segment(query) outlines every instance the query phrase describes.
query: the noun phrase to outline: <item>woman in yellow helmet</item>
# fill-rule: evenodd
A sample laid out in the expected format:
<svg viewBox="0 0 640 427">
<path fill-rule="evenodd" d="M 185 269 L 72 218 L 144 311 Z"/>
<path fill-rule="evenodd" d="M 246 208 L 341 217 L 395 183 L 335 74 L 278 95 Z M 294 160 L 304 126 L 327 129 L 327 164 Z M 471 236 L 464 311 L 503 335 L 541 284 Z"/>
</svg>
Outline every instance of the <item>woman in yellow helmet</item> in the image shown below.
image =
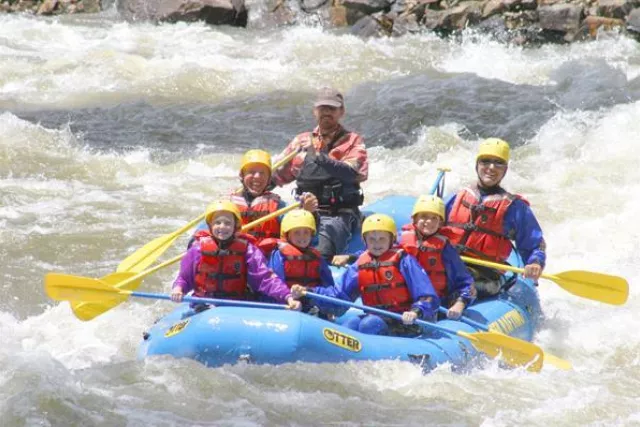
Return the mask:
<svg viewBox="0 0 640 427">
<path fill-rule="evenodd" d="M 231 200 L 239 209 L 242 220 L 241 225 L 245 225 L 279 209 L 285 207 L 285 203 L 278 194 L 272 192 L 267 189 L 271 179 L 271 156 L 267 151 L 253 149 L 246 152 L 242 157 L 239 174 L 242 185 L 242 189 L 231 194 Z M 261 242 L 266 239 L 276 239 L 280 237 L 280 218 L 274 218 L 247 232 L 256 238 L 256 244 L 260 247 Z M 303 193 L 301 197 L 303 208 L 312 212 L 316 210 L 318 206 L 317 198 L 311 193 Z"/>
<path fill-rule="evenodd" d="M 489 138 L 480 144 L 476 159 L 477 182 L 461 190 L 447 202 L 446 207 L 448 236 L 452 244 L 464 255 L 505 263 L 514 248 L 525 264 L 525 277 L 537 280 L 542 272 L 546 260 L 545 243 L 541 228 L 527 201 L 521 196 L 507 192 L 500 185 L 507 172 L 510 158 L 510 148 L 508 142 L 495 138 Z M 501 291 L 501 276 L 492 270 L 473 267 L 472 271 L 475 277 L 478 296 L 494 295 Z"/>
<path fill-rule="evenodd" d="M 367 248 L 344 274 L 337 295 L 341 299 L 353 301 L 360 297 L 365 305 L 402 314 L 402 322 L 370 314 L 349 318 L 343 325 L 363 333 L 383 335 L 410 335 L 419 333 L 421 329 L 412 326 L 417 318 L 434 321 L 440 303 L 439 298 L 431 284 L 430 279 L 414 257 L 393 244 L 396 238 L 397 228 L 393 218 L 380 214 L 374 214 L 363 220 L 362 233 Z M 299 295 L 301 291 L 300 287 L 292 286 L 293 295 Z M 317 289 L 319 293 L 323 294 L 332 290 Z"/>
<path fill-rule="evenodd" d="M 209 229 L 209 236 L 204 236 L 190 248 L 182 260 L 179 274 L 173 284 L 171 297 L 173 301 L 180 302 L 184 294 L 193 290 L 196 297 L 224 298 L 242 300 L 255 300 L 255 294 L 267 296 L 278 302 L 286 303 L 291 309 L 300 309 L 301 305 L 292 295 L 286 284 L 268 268 L 263 253 L 252 244 L 236 235 L 240 228 L 241 216 L 236 206 L 229 201 L 217 201 L 206 208 L 205 219 Z"/>
</svg>

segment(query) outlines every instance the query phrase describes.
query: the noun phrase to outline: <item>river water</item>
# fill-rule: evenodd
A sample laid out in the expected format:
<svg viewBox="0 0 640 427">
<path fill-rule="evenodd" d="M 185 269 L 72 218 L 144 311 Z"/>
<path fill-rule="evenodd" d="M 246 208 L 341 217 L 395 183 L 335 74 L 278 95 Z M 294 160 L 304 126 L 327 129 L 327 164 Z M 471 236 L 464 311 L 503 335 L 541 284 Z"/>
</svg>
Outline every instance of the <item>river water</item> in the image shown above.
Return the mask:
<svg viewBox="0 0 640 427">
<path fill-rule="evenodd" d="M 593 42 L 528 49 L 507 46 L 470 32 L 452 42 L 424 34 L 395 39 L 366 40 L 305 25 L 267 31 L 214 28 L 199 24 L 156 25 L 123 23 L 113 11 L 98 15 L 48 19 L 9 15 L 0 17 L 0 426 L 186 425 L 507 425 L 640 425 L 640 305 L 638 292 L 640 255 L 640 175 L 637 139 L 640 134 L 640 48 L 635 41 L 609 34 Z M 364 134 L 370 154 L 370 178 L 364 186 L 368 203 L 389 194 L 419 195 L 430 187 L 438 166 L 450 166 L 446 188 L 453 190 L 474 178 L 473 157 L 479 139 L 500 135 L 515 146 L 505 186 L 528 197 L 545 231 L 549 252 L 548 272 L 582 269 L 620 275 L 630 282 L 630 297 L 626 306 L 607 306 L 571 295 L 552 282 L 542 281 L 539 288 L 546 318 L 534 343 L 574 363 L 572 372 L 546 369 L 539 374 L 501 369 L 495 363 L 457 375 L 447 365 L 424 377 L 416 366 L 395 362 L 353 363 L 333 365 L 235 366 L 210 370 L 193 361 L 162 358 L 136 361 L 136 349 L 147 326 L 171 308 L 171 303 L 132 299 L 87 323 L 75 319 L 67 303 L 55 303 L 44 294 L 43 276 L 50 271 L 93 277 L 111 274 L 122 259 L 150 240 L 177 229 L 236 186 L 240 154 L 251 146 L 278 152 L 292 136 L 313 126 L 310 104 L 315 89 L 327 83 L 343 89 L 346 99 L 346 126 Z M 167 293 L 176 270 L 174 266 L 147 278 L 139 290 Z M 186 237 L 165 255 L 170 257 L 182 251 Z M 289 198 L 289 187 L 279 192 Z"/>
</svg>

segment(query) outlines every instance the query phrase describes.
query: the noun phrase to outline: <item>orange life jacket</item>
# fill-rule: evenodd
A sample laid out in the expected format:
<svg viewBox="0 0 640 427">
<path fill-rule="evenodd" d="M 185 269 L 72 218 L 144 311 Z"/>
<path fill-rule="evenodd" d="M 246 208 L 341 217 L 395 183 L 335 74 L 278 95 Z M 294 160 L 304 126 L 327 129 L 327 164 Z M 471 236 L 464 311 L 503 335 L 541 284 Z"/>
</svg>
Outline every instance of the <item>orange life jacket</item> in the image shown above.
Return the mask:
<svg viewBox="0 0 640 427">
<path fill-rule="evenodd" d="M 226 249 L 220 249 L 216 241 L 210 237 L 204 237 L 200 239 L 201 260 L 196 270 L 194 295 L 198 297 L 241 299 L 247 299 L 251 296 L 247 286 L 247 269 L 245 257 L 248 245 L 248 241 L 236 237 Z"/>
<path fill-rule="evenodd" d="M 238 193 L 231 194 L 231 200 L 239 209 L 242 219 L 242 225 L 245 225 L 278 210 L 280 198 L 277 194 L 273 193 L 267 191 L 254 199 L 249 205 L 244 197 Z M 259 243 L 264 238 L 280 238 L 280 224 L 277 217 L 271 219 L 246 232 L 255 236 Z"/>
<path fill-rule="evenodd" d="M 295 284 L 299 284 L 308 287 L 320 286 L 321 255 L 316 249 L 308 247 L 303 251 L 288 242 L 280 241 L 278 244 L 278 248 L 283 257 L 284 265 L 285 282 L 290 287 Z"/>
<path fill-rule="evenodd" d="M 444 265 L 442 257 L 442 252 L 448 241 L 446 237 L 438 233 L 432 235 L 425 239 L 418 242 L 416 233 L 413 224 L 409 228 L 404 226 L 401 236 L 400 244 L 407 252 L 417 258 L 419 263 L 427 273 L 436 292 L 440 298 L 447 296 L 447 279 Z"/>
<path fill-rule="evenodd" d="M 358 283 L 362 300 L 365 305 L 400 313 L 410 309 L 413 301 L 405 280 L 400 271 L 400 262 L 406 252 L 399 248 L 391 248 L 379 257 L 374 259 L 367 250 L 355 261 L 358 269 Z"/>
<path fill-rule="evenodd" d="M 509 207 L 515 199 L 520 199 L 527 203 L 521 196 L 511 194 L 505 191 L 500 193 L 487 196 L 484 200 L 480 201 L 480 194 L 477 188 L 468 187 L 459 192 L 449 215 L 445 234 L 460 252 L 474 257 L 487 259 L 500 262 L 505 262 L 509 256 L 513 247 L 509 236 L 504 234 L 504 217 Z"/>
</svg>

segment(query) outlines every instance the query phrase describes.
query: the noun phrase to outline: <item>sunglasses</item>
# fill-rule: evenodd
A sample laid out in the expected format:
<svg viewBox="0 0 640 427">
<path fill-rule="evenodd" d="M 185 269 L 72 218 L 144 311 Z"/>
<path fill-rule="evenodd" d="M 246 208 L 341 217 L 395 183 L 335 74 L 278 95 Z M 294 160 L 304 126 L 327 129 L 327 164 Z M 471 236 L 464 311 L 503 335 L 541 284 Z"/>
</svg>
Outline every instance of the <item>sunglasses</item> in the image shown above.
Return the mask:
<svg viewBox="0 0 640 427">
<path fill-rule="evenodd" d="M 499 159 L 493 159 L 483 158 L 485 159 L 481 159 L 478 161 L 482 166 L 487 167 L 493 164 L 495 168 L 506 168 L 508 164 L 504 161 Z"/>
</svg>

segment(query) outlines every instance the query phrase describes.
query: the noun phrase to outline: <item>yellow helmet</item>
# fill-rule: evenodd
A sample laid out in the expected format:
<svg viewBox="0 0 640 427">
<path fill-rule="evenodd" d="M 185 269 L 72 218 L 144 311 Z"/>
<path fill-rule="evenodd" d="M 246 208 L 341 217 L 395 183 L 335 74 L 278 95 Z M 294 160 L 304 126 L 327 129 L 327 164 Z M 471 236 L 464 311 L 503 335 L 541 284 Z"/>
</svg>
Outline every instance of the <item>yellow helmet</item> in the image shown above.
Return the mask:
<svg viewBox="0 0 640 427">
<path fill-rule="evenodd" d="M 476 162 L 483 157 L 495 157 L 500 159 L 508 163 L 510 156 L 510 148 L 509 144 L 505 141 L 501 139 L 495 138 L 487 138 L 480 144 L 476 158 Z"/>
<path fill-rule="evenodd" d="M 391 233 L 393 236 L 394 241 L 397 235 L 397 228 L 395 222 L 393 218 L 387 215 L 383 214 L 374 214 L 369 216 L 363 221 L 362 228 L 362 236 L 371 231 L 385 231 Z"/>
<path fill-rule="evenodd" d="M 283 239 L 290 230 L 297 228 L 308 228 L 312 230 L 313 234 L 317 233 L 316 232 L 316 222 L 315 218 L 313 214 L 305 210 L 299 209 L 290 212 L 286 214 L 282 220 L 281 225 L 281 236 Z"/>
<path fill-rule="evenodd" d="M 432 213 L 440 216 L 443 221 L 445 218 L 445 205 L 442 199 L 434 195 L 424 195 L 419 197 L 414 205 L 413 210 L 411 216 L 413 217 L 419 213 Z"/>
<path fill-rule="evenodd" d="M 243 156 L 241 162 L 240 171 L 242 175 L 245 168 L 251 165 L 259 164 L 267 167 L 271 171 L 272 164 L 271 161 L 271 155 L 267 152 L 263 150 L 256 149 L 252 149 L 247 151 Z"/>
<path fill-rule="evenodd" d="M 205 220 L 208 225 L 216 213 L 223 212 L 228 212 L 232 214 L 235 218 L 235 228 L 239 229 L 242 221 L 240 212 L 238 208 L 235 204 L 230 201 L 215 201 L 209 205 L 206 209 L 205 214 Z"/>
</svg>

